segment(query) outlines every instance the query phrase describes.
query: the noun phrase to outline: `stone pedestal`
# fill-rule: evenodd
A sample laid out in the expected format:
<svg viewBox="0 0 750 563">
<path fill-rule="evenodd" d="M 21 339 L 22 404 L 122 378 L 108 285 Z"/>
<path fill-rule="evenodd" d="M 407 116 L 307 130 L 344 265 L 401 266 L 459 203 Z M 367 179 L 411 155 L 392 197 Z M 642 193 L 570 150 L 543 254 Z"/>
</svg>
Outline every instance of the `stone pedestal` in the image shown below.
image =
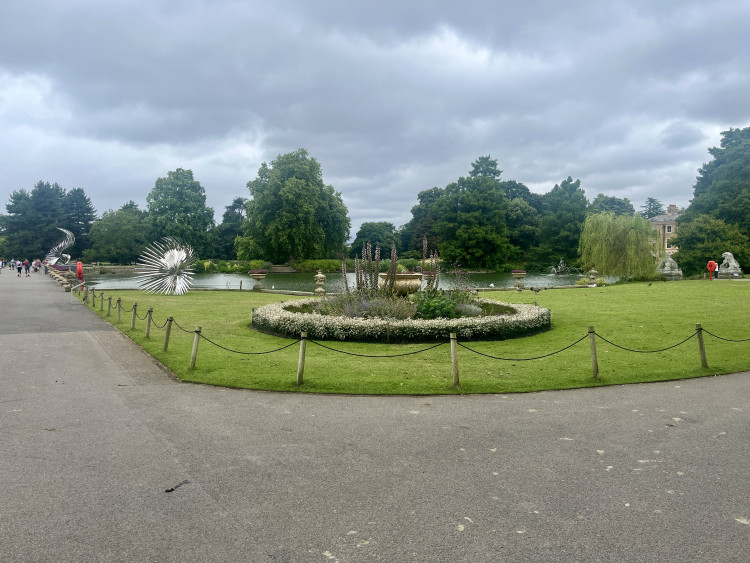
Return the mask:
<svg viewBox="0 0 750 563">
<path fill-rule="evenodd" d="M 512 270 L 511 274 L 516 280 L 514 284 L 516 288 L 522 289 L 525 287 L 522 281 L 526 275 L 526 270 Z"/>
<path fill-rule="evenodd" d="M 254 290 L 252 291 L 261 291 L 263 288 L 261 281 L 265 278 L 267 274 L 265 273 L 255 273 L 251 272 L 250 275 L 255 281 L 256 279 L 256 283 L 252 289 Z"/>
<path fill-rule="evenodd" d="M 326 279 L 326 275 L 322 274 L 322 270 L 318 269 L 316 274 L 314 277 L 317 288 L 314 291 L 315 295 L 319 296 L 323 296 L 326 292 L 323 286 Z"/>
</svg>

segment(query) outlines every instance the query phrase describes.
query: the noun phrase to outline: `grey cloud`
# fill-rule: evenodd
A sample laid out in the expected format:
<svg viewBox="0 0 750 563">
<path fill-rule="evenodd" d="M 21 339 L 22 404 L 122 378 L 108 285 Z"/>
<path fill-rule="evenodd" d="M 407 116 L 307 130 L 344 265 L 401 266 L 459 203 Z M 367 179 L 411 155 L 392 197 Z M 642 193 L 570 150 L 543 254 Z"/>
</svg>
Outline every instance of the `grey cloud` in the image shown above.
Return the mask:
<svg viewBox="0 0 750 563">
<path fill-rule="evenodd" d="M 84 188 L 99 209 L 117 208 L 130 198 L 142 203 L 156 178 L 179 166 L 192 167 L 218 214 L 235 197 L 248 195 L 245 187 L 262 161 L 303 146 L 322 163 L 325 181 L 343 193 L 356 227 L 363 220 L 407 221 L 418 192 L 436 185 L 442 187 L 469 171 L 471 161 L 487 153 L 498 159 L 504 175 L 544 192 L 569 175 L 580 178 L 590 198 L 601 192 L 641 201 L 651 197 L 684 205 L 689 201 L 697 168 L 707 159 L 707 147 L 718 142 L 717 131 L 748 124 L 748 41 L 742 27 L 750 12 L 742 0 L 706 3 L 677 1 L 543 2 L 506 4 L 488 1 L 381 2 L 367 6 L 338 0 L 258 2 L 212 1 L 48 2 L 7 2 L 0 5 L 0 76 L 37 77 L 48 86 L 37 105 L 3 111 L 3 98 L 14 94 L 0 91 L 0 154 L 26 153 L 11 166 L 0 167 L 0 199 L 4 204 L 10 191 L 41 178 Z M 21 133 L 27 147 L 1 150 Z M 107 174 L 107 163 L 116 163 L 115 173 Z M 43 107 L 44 119 L 34 116 Z"/>
</svg>

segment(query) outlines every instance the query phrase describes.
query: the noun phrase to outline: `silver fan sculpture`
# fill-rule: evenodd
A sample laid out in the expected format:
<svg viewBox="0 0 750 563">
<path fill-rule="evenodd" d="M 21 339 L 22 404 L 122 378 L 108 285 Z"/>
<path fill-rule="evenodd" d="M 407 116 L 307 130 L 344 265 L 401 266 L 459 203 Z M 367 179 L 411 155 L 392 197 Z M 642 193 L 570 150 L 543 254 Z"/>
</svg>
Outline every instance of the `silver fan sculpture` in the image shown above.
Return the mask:
<svg viewBox="0 0 750 563">
<path fill-rule="evenodd" d="M 75 235 L 70 231 L 63 228 L 57 228 L 65 234 L 65 239 L 56 245 L 50 250 L 45 258 L 48 264 L 52 266 L 59 264 L 60 265 L 68 264 L 71 258 L 69 254 L 64 254 L 63 251 L 71 247 L 75 242 Z"/>
<path fill-rule="evenodd" d="M 165 237 L 145 248 L 137 264 L 135 280 L 141 290 L 151 293 L 158 293 L 180 295 L 187 293 L 191 288 L 193 274 L 192 267 L 195 261 L 193 249 L 182 239 L 175 237 Z"/>
</svg>

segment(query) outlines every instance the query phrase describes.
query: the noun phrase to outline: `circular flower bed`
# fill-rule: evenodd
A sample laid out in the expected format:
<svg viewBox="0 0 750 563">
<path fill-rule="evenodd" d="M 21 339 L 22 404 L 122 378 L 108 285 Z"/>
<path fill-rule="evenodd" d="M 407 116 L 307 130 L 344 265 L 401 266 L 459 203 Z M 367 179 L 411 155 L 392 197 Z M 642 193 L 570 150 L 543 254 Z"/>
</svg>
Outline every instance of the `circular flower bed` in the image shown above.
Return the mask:
<svg viewBox="0 0 750 563">
<path fill-rule="evenodd" d="M 491 339 L 498 340 L 521 337 L 545 331 L 551 327 L 551 314 L 548 309 L 528 304 L 503 304 L 511 310 L 509 314 L 451 319 L 413 320 L 394 320 L 374 318 L 366 319 L 323 315 L 316 313 L 307 313 L 292 311 L 317 302 L 316 298 L 296 301 L 277 303 L 253 309 L 252 326 L 261 331 L 284 336 L 299 337 L 301 332 L 306 332 L 309 338 L 328 340 L 342 340 L 380 342 L 409 342 L 446 340 L 453 331 L 463 340 Z M 489 299 L 478 299 L 477 303 L 499 303 Z"/>
</svg>

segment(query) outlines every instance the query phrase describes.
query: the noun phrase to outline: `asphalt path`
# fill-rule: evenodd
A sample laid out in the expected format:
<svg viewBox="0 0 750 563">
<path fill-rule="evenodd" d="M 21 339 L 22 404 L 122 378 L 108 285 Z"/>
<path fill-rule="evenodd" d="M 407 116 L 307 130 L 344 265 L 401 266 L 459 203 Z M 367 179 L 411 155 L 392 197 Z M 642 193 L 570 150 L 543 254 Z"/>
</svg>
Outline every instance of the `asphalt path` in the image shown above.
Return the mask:
<svg viewBox="0 0 750 563">
<path fill-rule="evenodd" d="M 252 561 L 356 562 L 361 561 L 749 561 L 750 553 L 750 375 L 746 373 L 665 383 L 512 395 L 408 397 L 320 396 L 244 391 L 180 383 L 124 336 L 40 273 L 20 278 L 5 268 L 0 276 L 0 561 Z"/>
</svg>

